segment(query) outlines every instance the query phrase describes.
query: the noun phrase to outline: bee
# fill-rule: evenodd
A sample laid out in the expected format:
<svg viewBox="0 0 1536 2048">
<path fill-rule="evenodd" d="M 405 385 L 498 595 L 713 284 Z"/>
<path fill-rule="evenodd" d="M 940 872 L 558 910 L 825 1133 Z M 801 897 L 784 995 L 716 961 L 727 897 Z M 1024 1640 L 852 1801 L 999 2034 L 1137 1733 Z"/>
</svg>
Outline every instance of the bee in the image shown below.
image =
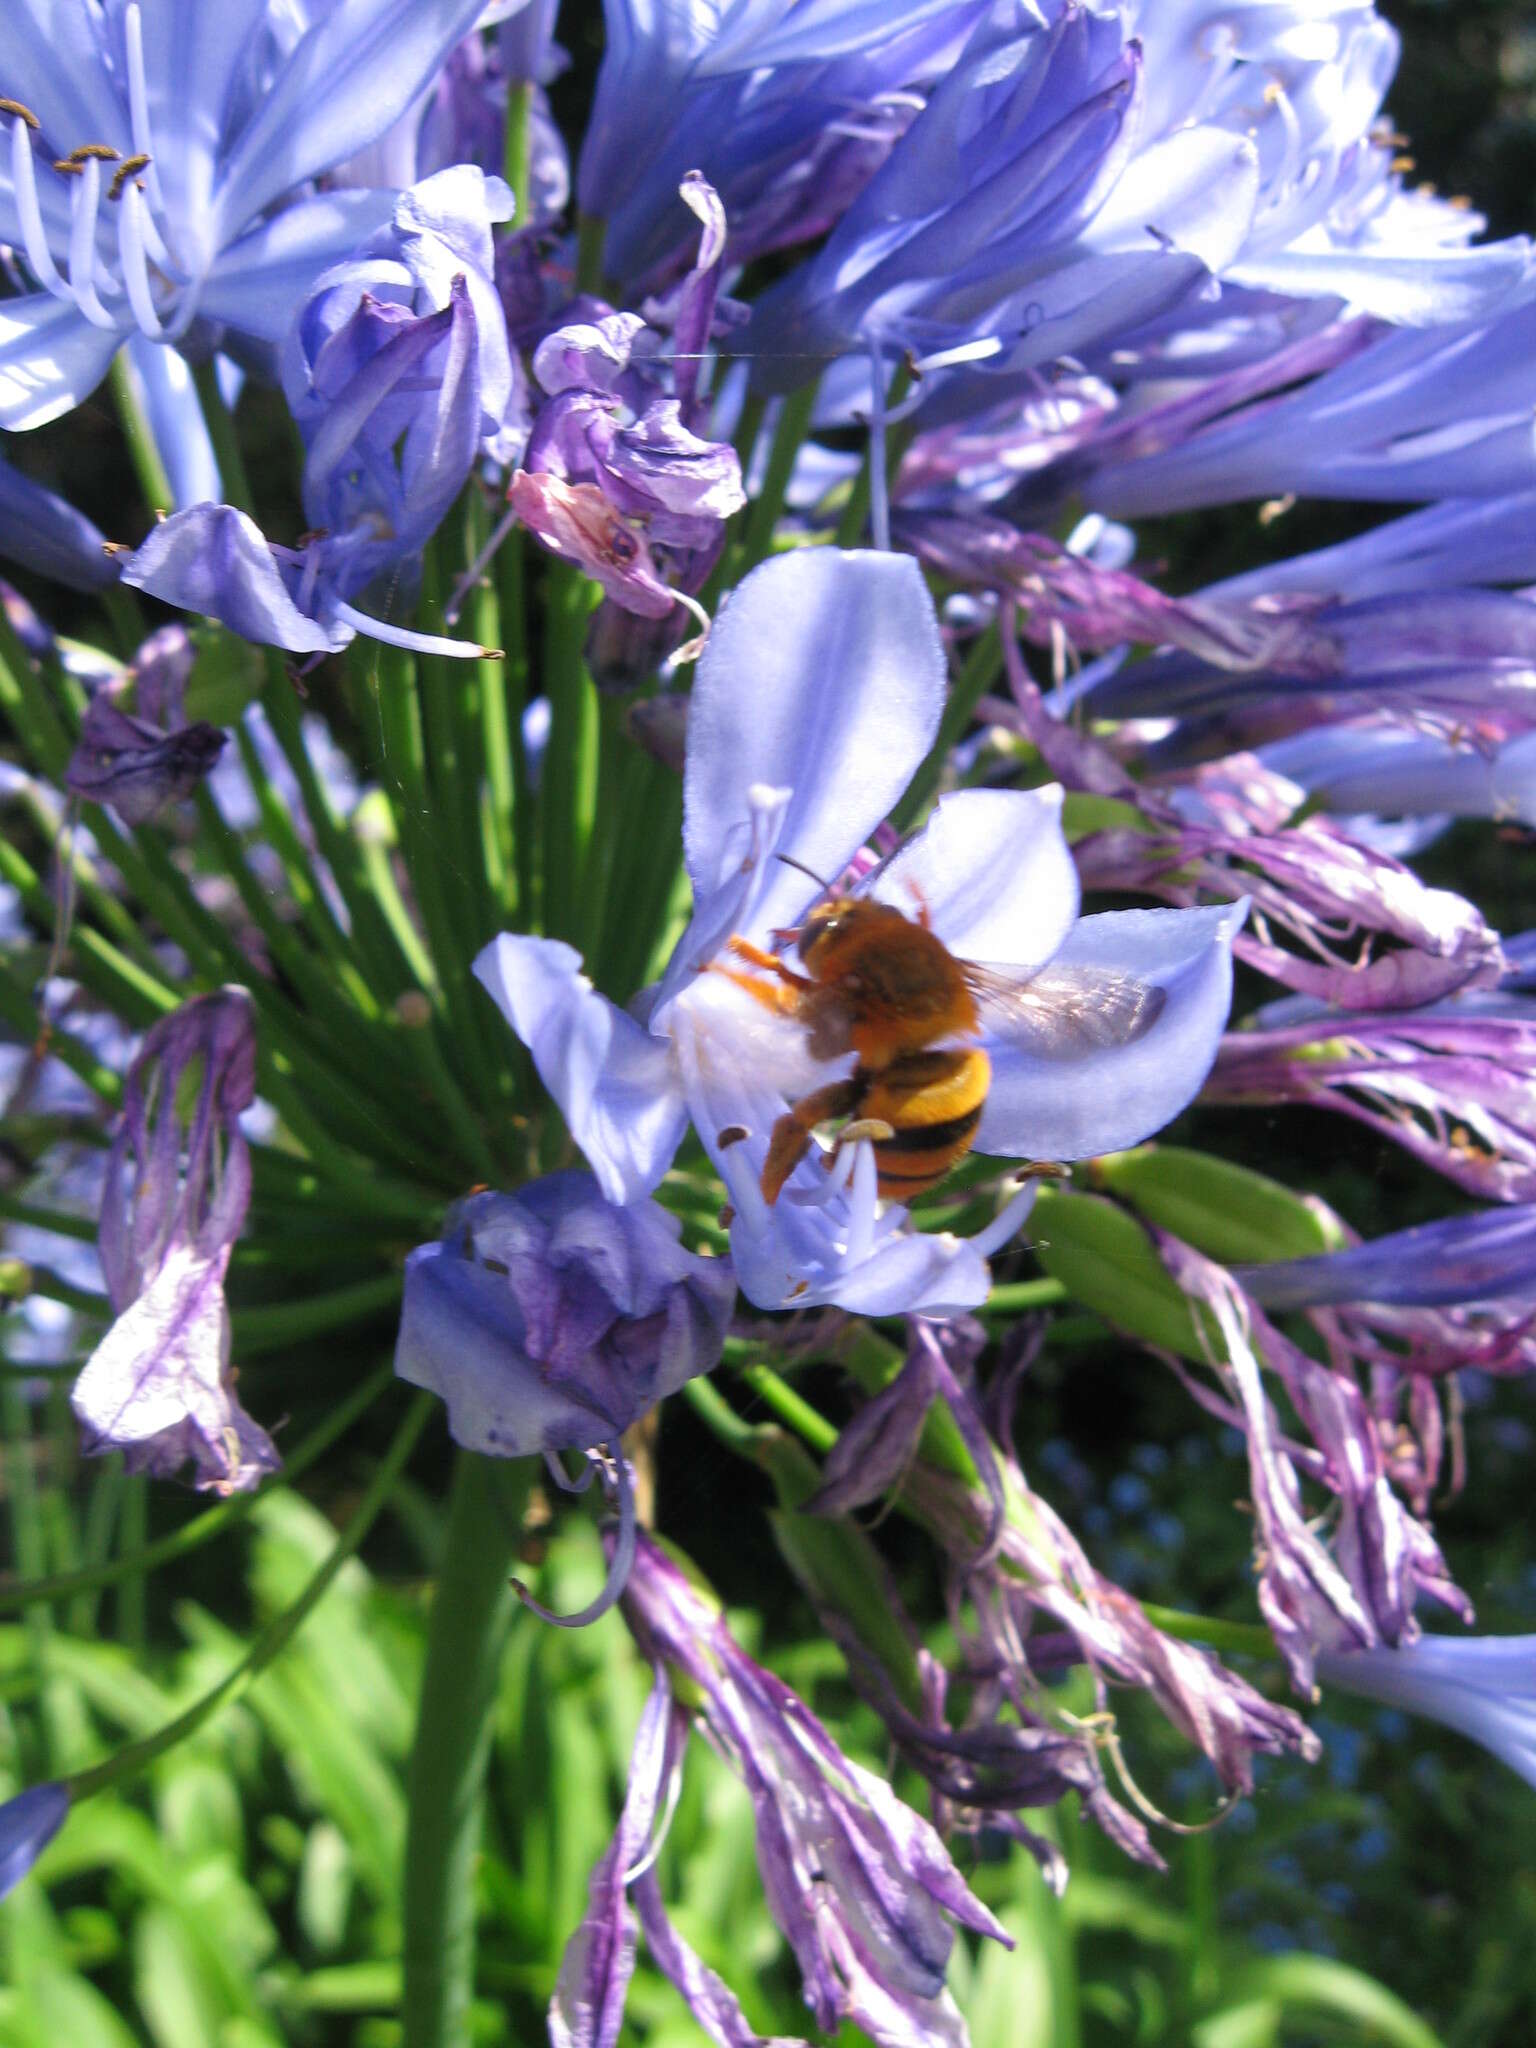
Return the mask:
<svg viewBox="0 0 1536 2048">
<path fill-rule="evenodd" d="M 825 1061 L 856 1054 L 853 1072 L 794 1101 L 772 1126 L 760 1182 L 770 1205 L 809 1149 L 818 1126 L 845 1118 L 826 1163 L 845 1145 L 867 1137 L 874 1147 L 879 1195 L 904 1202 L 939 1183 L 973 1145 L 991 1083 L 991 1064 L 983 1049 L 950 1043 L 988 1033 L 1041 1059 L 1069 1059 L 1136 1040 L 1152 1026 L 1164 1007 L 1165 991 L 1112 969 L 1050 964 L 1029 976 L 954 956 L 933 931 L 922 902 L 914 919 L 889 902 L 832 891 L 827 890 L 799 927 L 773 935 L 796 950 L 801 967 L 738 936 L 727 943 L 733 957 L 761 973 L 718 969 L 766 1005 L 801 1022 L 811 1056 Z M 733 1126 L 721 1142 L 747 1135 Z"/>
</svg>

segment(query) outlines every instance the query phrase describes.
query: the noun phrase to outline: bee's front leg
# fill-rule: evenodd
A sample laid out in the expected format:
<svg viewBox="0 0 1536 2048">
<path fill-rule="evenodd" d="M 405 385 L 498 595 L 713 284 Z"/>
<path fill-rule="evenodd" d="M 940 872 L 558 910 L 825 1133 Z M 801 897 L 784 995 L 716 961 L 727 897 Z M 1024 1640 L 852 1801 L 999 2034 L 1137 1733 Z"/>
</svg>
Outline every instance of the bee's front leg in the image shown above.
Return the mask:
<svg viewBox="0 0 1536 2048">
<path fill-rule="evenodd" d="M 829 1119 L 855 1112 L 866 1085 L 861 1077 L 852 1077 L 825 1085 L 792 1105 L 773 1125 L 761 1178 L 761 1190 L 768 1205 L 775 1203 L 782 1188 L 808 1150 L 815 1126 Z"/>
</svg>

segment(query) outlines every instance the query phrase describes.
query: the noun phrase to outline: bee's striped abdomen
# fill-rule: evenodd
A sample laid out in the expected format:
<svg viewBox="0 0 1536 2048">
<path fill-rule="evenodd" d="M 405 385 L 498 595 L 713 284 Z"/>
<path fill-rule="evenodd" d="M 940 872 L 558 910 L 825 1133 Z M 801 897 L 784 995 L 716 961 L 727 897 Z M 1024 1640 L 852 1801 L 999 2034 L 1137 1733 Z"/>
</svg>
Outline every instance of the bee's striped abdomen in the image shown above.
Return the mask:
<svg viewBox="0 0 1536 2048">
<path fill-rule="evenodd" d="M 979 1123 L 990 1081 L 990 1066 L 984 1052 L 974 1051 L 928 1051 L 905 1056 L 872 1077 L 856 1112 L 861 1119 L 884 1121 L 892 1127 L 892 1137 L 874 1141 L 879 1191 L 882 1196 L 903 1201 L 939 1183 L 970 1147 Z"/>
</svg>

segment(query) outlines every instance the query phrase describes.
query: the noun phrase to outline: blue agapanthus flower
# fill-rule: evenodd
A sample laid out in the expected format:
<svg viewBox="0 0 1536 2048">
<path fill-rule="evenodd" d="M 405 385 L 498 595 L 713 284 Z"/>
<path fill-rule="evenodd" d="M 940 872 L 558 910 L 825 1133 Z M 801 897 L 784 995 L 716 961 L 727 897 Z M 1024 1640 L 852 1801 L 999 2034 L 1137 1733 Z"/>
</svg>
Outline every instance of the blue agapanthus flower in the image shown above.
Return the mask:
<svg viewBox="0 0 1536 2048">
<path fill-rule="evenodd" d="M 212 344 L 268 362 L 307 283 L 390 217 L 394 194 L 366 189 L 317 192 L 313 181 L 382 133 L 416 98 L 481 11 L 484 0 L 342 0 L 309 13 L 264 0 L 11 0 L 0 50 L 0 109 L 10 129 L 10 150 L 0 153 L 0 240 L 12 247 L 32 288 L 0 302 L 0 427 L 33 428 L 73 408 L 97 386 L 122 343 L 135 335 L 204 354 Z"/>
<path fill-rule="evenodd" d="M 475 970 L 526 1044 L 610 1200 L 636 1201 L 660 1182 L 691 1120 L 730 1193 L 732 1257 L 743 1293 L 769 1309 L 831 1302 L 868 1314 L 956 1311 L 986 1298 L 988 1254 L 1012 1236 L 1028 1207 L 1028 1189 L 974 1239 L 910 1229 L 904 1206 L 878 1202 L 876 1159 L 868 1142 L 849 1143 L 824 1171 L 821 1155 L 801 1161 L 774 1203 L 761 1188 L 770 1130 L 791 1103 L 851 1071 L 851 1058 L 817 1058 L 803 1022 L 773 1012 L 719 968 L 739 965 L 732 937 L 764 946 L 800 921 L 820 892 L 805 872 L 836 879 L 886 818 L 935 741 L 947 675 L 933 604 L 914 562 L 894 555 L 809 549 L 765 563 L 739 585 L 701 657 L 690 709 L 684 797 L 684 847 L 695 911 L 661 982 L 638 1001 L 644 1022 L 595 993 L 573 948 L 558 941 L 504 934 L 481 954 Z M 921 910 L 948 949 L 1026 979 L 1046 968 L 1108 971 L 1160 991 L 1151 1025 L 1128 1043 L 1083 1042 L 1047 1057 L 982 1034 L 993 1077 L 974 1143 L 980 1151 L 1015 1158 L 1073 1159 L 1131 1144 L 1163 1125 L 1194 1096 L 1210 1066 L 1230 1005 L 1230 944 L 1242 906 L 1106 914 L 1078 921 L 1078 881 L 1059 821 L 1060 789 L 960 792 L 942 800 L 925 830 L 886 865 L 873 888 L 910 916 Z"/>
</svg>

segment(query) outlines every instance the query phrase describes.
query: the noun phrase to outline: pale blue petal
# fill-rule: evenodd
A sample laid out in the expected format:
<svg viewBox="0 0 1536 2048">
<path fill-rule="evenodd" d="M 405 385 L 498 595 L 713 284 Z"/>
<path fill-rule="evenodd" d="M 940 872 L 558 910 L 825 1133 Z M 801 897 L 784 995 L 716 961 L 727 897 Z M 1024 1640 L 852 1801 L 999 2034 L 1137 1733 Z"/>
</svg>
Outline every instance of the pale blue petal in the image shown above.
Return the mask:
<svg viewBox="0 0 1536 2048">
<path fill-rule="evenodd" d="M 103 45 L 88 9 L 75 0 L 6 0 L 4 11 L 3 94 L 28 107 L 41 122 L 46 145 L 61 155 L 83 142 L 99 142 L 127 154 L 132 147 L 125 97 L 118 96 L 103 60 Z"/>
<path fill-rule="evenodd" d="M 1148 1031 L 1128 1044 L 1096 1049 L 1079 1058 L 1045 1059 L 991 1038 L 985 1044 L 994 1067 L 992 1085 L 975 1142 L 977 1150 L 1020 1158 L 1073 1159 L 1131 1146 L 1163 1127 L 1194 1097 L 1209 1071 L 1228 1017 L 1231 993 L 1231 940 L 1246 915 L 1242 904 L 1183 910 L 1131 911 L 1090 916 L 1078 922 L 1051 966 L 1083 966 L 1121 971 L 1165 990 L 1165 1006 Z"/>
<path fill-rule="evenodd" d="M 899 0 L 813 0 L 809 5 L 790 0 L 741 0 L 723 11 L 718 32 L 701 50 L 692 73 L 701 79 L 767 66 L 817 62 L 885 46 L 925 23 L 948 18 L 957 35 L 985 10 L 986 0 Z M 689 7 L 685 12 L 700 21 L 707 11 Z"/>
<path fill-rule="evenodd" d="M 874 892 L 912 916 L 924 911 L 950 951 L 977 961 L 1008 964 L 1023 973 L 1039 968 L 1057 952 L 1076 920 L 1080 892 L 1076 870 L 1060 826 L 1062 788 L 1055 785 L 1029 792 L 973 790 L 942 797 L 924 830 L 895 857 Z"/>
<path fill-rule="evenodd" d="M 223 501 L 223 483 L 191 371 L 183 357 L 175 350 L 134 333 L 126 343 L 129 370 L 172 490 L 176 510 L 199 503 Z"/>
<path fill-rule="evenodd" d="M 44 292 L 0 301 L 0 427 L 14 431 L 36 428 L 73 409 L 94 391 L 104 376 L 123 337 L 115 330 L 104 331 L 91 325 L 73 306 Z"/>
<path fill-rule="evenodd" d="M 1383 255 L 1341 249 L 1313 252 L 1284 249 L 1234 263 L 1226 273 L 1232 282 L 1293 297 L 1337 296 L 1359 310 L 1398 325 L 1423 327 L 1490 318 L 1518 287 L 1528 268 L 1528 251 L 1521 242 L 1510 241 L 1482 247 L 1445 251 L 1428 248 L 1417 254 Z"/>
<path fill-rule="evenodd" d="M 346 626 L 327 628 L 299 609 L 287 592 L 271 549 L 252 519 L 236 508 L 203 503 L 173 515 L 153 529 L 141 547 L 123 564 L 123 581 L 165 601 L 219 620 L 244 638 L 301 653 L 337 651 L 353 637 Z"/>
<path fill-rule="evenodd" d="M 118 566 L 104 553 L 104 537 L 90 521 L 63 499 L 0 459 L 0 554 L 74 590 L 97 589 L 118 580 Z"/>
<path fill-rule="evenodd" d="M 239 68 L 270 8 L 269 0 L 161 0 L 141 9 L 145 81 L 151 135 L 162 144 L 155 157 L 157 178 L 169 212 L 187 234 L 207 233 L 218 162 Z M 163 146 L 173 136 L 176 147 Z"/>
<path fill-rule="evenodd" d="M 277 345 L 284 338 L 300 303 L 319 274 L 346 256 L 391 219 L 395 203 L 393 193 L 346 188 L 314 196 L 285 209 L 220 253 L 202 291 L 198 310 L 206 318 Z"/>
<path fill-rule="evenodd" d="M 698 669 L 691 705 L 685 783 L 684 851 L 697 900 L 721 886 L 749 813 L 748 791 L 760 783 L 793 791 L 777 847 L 831 880 L 898 800 L 936 735 L 947 673 L 934 608 L 915 561 L 900 555 L 815 548 L 782 555 L 750 572 L 718 616 Z M 815 893 L 815 884 L 786 866 L 754 906 L 754 932 L 791 922 Z"/>
<path fill-rule="evenodd" d="M 473 27 L 484 0 L 335 0 L 293 51 L 225 163 L 215 210 L 214 239 L 224 243 L 279 197 L 365 147 L 392 126 L 432 78 L 455 43 Z"/>
<path fill-rule="evenodd" d="M 630 1203 L 651 1192 L 666 1172 L 687 1125 L 687 1114 L 667 1042 L 652 1035 L 592 989 L 574 949 L 561 942 L 504 934 L 481 951 L 474 964 L 475 974 L 532 1054 L 540 1074 L 592 1168 L 608 1201 Z"/>
</svg>

